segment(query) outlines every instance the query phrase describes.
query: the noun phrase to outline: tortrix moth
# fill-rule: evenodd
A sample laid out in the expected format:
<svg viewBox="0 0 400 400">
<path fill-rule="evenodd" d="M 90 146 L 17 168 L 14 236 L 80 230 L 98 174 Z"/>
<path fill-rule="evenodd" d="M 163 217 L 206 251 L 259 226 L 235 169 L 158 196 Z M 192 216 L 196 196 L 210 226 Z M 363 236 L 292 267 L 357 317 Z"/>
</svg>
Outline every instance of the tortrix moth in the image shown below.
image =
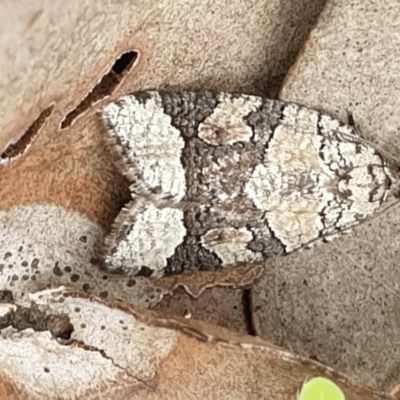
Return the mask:
<svg viewBox="0 0 400 400">
<path fill-rule="evenodd" d="M 108 143 L 120 156 L 120 169 L 129 180 L 132 199 L 120 212 L 104 245 L 105 265 L 112 270 L 130 270 L 140 274 L 158 276 L 190 270 L 205 270 L 241 263 L 257 262 L 269 257 L 283 255 L 341 235 L 376 212 L 391 194 L 398 198 L 399 180 L 399 167 L 374 146 L 360 137 L 352 126 L 344 124 L 329 116 L 296 104 L 247 95 L 182 92 L 142 91 L 123 96 L 102 108 L 101 115 L 109 138 Z"/>
</svg>

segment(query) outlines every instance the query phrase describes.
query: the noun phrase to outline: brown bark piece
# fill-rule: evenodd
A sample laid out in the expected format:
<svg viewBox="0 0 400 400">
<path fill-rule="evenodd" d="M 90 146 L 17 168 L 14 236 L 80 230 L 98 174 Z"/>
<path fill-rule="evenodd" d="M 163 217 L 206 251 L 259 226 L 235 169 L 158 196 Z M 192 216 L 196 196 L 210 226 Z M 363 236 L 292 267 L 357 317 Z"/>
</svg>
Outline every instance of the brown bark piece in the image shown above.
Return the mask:
<svg viewBox="0 0 400 400">
<path fill-rule="evenodd" d="M 62 290 L 49 290 L 36 293 L 24 304 L 25 310 L 34 307 L 54 318 L 62 314 L 68 318 L 74 329 L 69 339 L 54 339 L 49 331 L 38 329 L 34 326 L 23 330 L 9 326 L 0 331 L 0 396 L 7 399 L 78 398 L 93 399 L 103 397 L 118 399 L 193 399 L 204 398 L 235 399 L 242 398 L 292 400 L 305 381 L 314 375 L 330 377 L 344 390 L 347 400 L 389 400 L 390 397 L 358 384 L 322 365 L 293 355 L 254 337 L 235 334 L 223 328 L 192 320 L 161 318 L 149 313 L 140 314 L 117 303 L 107 303 L 71 292 Z M 1 305 L 0 316 L 11 312 L 10 306 Z"/>
<path fill-rule="evenodd" d="M 396 206 L 342 238 L 290 258 L 276 260 L 271 272 L 258 282 L 252 293 L 253 318 L 257 333 L 265 338 L 305 356 L 313 357 L 354 377 L 388 391 L 399 380 L 400 352 L 399 286 L 400 276 L 398 265 L 400 242 L 399 230 L 400 216 Z M 329 112 L 346 120 L 347 111 L 351 112 L 363 135 L 394 155 L 400 144 L 398 132 L 399 120 L 399 59 L 400 37 L 393 32 L 398 32 L 400 4 L 375 0 L 350 2 L 339 0 L 329 2 L 284 83 L 280 96 L 283 100 L 294 101 Z"/>
</svg>

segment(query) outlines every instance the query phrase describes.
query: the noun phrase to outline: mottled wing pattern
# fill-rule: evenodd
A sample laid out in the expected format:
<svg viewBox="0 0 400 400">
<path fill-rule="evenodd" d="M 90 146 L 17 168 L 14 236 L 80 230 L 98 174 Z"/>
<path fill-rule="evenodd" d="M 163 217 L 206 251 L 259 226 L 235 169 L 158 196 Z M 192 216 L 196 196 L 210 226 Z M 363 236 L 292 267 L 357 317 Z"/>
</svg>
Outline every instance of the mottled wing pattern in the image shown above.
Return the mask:
<svg viewBox="0 0 400 400">
<path fill-rule="evenodd" d="M 131 183 L 132 201 L 123 208 L 105 242 L 105 265 L 112 270 L 133 270 L 138 273 L 155 276 L 192 270 L 206 270 L 240 263 L 257 262 L 269 257 L 287 254 L 295 250 L 308 247 L 318 241 L 331 239 L 357 225 L 379 209 L 397 182 L 397 173 L 376 148 L 355 134 L 353 127 L 313 110 L 295 104 L 246 95 L 181 92 L 177 93 L 146 91 L 126 95 L 105 106 L 101 113 L 112 148 L 120 154 L 120 169 Z"/>
</svg>

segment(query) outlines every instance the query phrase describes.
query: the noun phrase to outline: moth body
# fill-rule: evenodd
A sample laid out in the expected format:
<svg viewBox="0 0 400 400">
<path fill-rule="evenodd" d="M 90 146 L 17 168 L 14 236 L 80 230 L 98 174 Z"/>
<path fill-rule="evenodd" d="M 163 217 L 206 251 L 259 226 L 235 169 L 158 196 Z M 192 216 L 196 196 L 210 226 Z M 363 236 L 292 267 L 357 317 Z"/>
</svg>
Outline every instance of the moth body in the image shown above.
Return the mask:
<svg viewBox="0 0 400 400">
<path fill-rule="evenodd" d="M 111 147 L 120 155 L 119 168 L 131 183 L 132 200 L 119 214 L 104 244 L 105 264 L 111 270 L 132 270 L 139 274 L 156 276 L 193 270 L 207 270 L 241 263 L 258 262 L 270 257 L 284 255 L 339 236 L 361 223 L 378 211 L 391 195 L 398 196 L 398 166 L 355 132 L 354 128 L 326 115 L 296 104 L 246 95 L 181 92 L 177 93 L 145 91 L 126 95 L 105 106 L 101 112 Z"/>
</svg>

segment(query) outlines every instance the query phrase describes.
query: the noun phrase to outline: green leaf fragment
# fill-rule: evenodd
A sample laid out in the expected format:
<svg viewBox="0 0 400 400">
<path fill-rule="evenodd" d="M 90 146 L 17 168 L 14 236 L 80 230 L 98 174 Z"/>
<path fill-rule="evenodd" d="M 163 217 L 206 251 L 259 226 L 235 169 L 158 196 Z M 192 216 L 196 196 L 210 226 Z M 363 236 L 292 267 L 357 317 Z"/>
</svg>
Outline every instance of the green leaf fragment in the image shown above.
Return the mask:
<svg viewBox="0 0 400 400">
<path fill-rule="evenodd" d="M 299 395 L 298 400 L 345 400 L 345 397 L 342 391 L 335 383 L 330 380 L 326 378 L 321 377 L 317 377 L 310 380 L 304 384 Z"/>
</svg>

